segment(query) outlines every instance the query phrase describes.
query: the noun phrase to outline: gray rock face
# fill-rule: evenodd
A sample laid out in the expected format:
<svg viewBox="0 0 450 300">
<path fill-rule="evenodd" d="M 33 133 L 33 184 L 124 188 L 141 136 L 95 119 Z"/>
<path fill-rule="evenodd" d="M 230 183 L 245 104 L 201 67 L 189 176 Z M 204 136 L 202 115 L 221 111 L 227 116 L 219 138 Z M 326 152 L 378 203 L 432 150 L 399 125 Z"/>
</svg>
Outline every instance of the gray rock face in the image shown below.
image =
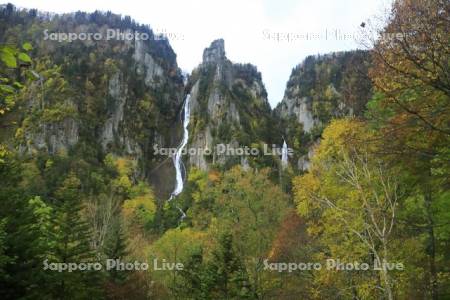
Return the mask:
<svg viewBox="0 0 450 300">
<path fill-rule="evenodd" d="M 208 164 L 205 157 L 203 153 L 206 148 L 212 150 L 213 144 L 210 128 L 207 126 L 205 130 L 196 135 L 192 142 L 189 146 L 190 149 L 194 149 L 196 150 L 189 154 L 189 164 L 197 167 L 202 170 L 208 170 Z"/>
<path fill-rule="evenodd" d="M 164 80 L 164 71 L 162 67 L 156 63 L 152 56 L 148 53 L 145 45 L 143 40 L 135 39 L 135 44 L 133 58 L 137 63 L 136 70 L 139 75 L 145 74 L 145 84 L 149 87 L 161 84 Z"/>
<path fill-rule="evenodd" d="M 19 149 L 21 153 L 27 152 L 28 154 L 32 154 L 34 150 L 44 150 L 51 154 L 55 154 L 63 152 L 66 153 L 72 146 L 76 145 L 79 139 L 79 126 L 78 121 L 72 118 L 67 118 L 60 122 L 48 124 L 42 124 L 36 129 L 32 131 L 26 131 L 25 136 L 27 141 L 26 145 L 21 145 Z"/>
<path fill-rule="evenodd" d="M 122 142 L 127 138 L 119 133 L 119 124 L 123 121 L 124 117 L 124 107 L 126 103 L 127 97 L 127 87 L 123 84 L 122 75 L 121 71 L 112 76 L 108 84 L 108 93 L 113 101 L 109 109 L 110 110 L 108 119 L 106 121 L 101 134 L 100 140 L 104 151 L 107 151 L 109 145 L 115 142 Z M 128 145 L 135 144 L 129 141 L 128 140 Z M 140 148 L 137 152 L 141 152 Z"/>
<path fill-rule="evenodd" d="M 203 170 L 208 170 L 208 164 L 204 156 L 201 152 L 204 149 L 212 149 L 213 145 L 213 140 L 211 134 L 210 126 L 206 126 L 204 130 L 196 134 L 192 137 L 192 141 L 188 145 L 187 149 L 195 149 L 195 151 L 189 154 L 189 165 L 192 165 Z M 195 112 L 200 110 L 198 101 L 199 93 L 199 82 L 197 81 L 193 86 L 190 93 L 191 97 L 190 100 L 191 110 L 191 114 Z M 208 111 L 214 111 L 214 104 L 210 105 L 208 101 Z M 196 150 L 199 149 L 199 151 Z"/>
<path fill-rule="evenodd" d="M 282 101 L 281 108 L 281 117 L 285 118 L 289 118 L 290 116 L 295 115 L 298 122 L 303 124 L 303 130 L 306 132 L 310 132 L 313 127 L 319 123 L 319 121 L 313 117 L 311 105 L 311 101 L 306 97 L 299 97 L 285 96 Z"/>
<path fill-rule="evenodd" d="M 229 110 L 229 115 L 228 113 L 229 121 L 233 122 L 233 121 L 239 124 L 240 124 L 240 117 L 239 112 L 235 104 L 236 103 L 230 103 Z"/>
<path fill-rule="evenodd" d="M 197 81 L 192 87 L 190 93 L 190 108 L 191 114 L 194 112 L 199 110 L 198 96 L 199 94 L 199 81 Z"/>
<path fill-rule="evenodd" d="M 226 58 L 225 52 L 224 41 L 223 39 L 219 39 L 214 41 L 213 41 L 210 47 L 206 48 L 203 53 L 203 63 L 216 63 L 222 61 L 224 61 Z"/>
<path fill-rule="evenodd" d="M 318 125 L 326 125 L 332 118 L 362 114 L 366 103 L 371 96 L 371 84 L 367 76 L 360 76 L 368 73 L 370 57 L 369 52 L 359 51 L 338 52 L 308 57 L 293 69 L 288 82 L 284 97 L 280 104 L 279 112 L 281 117 L 285 119 L 295 116 L 298 122 L 304 125 L 304 131 L 311 132 L 312 128 Z"/>
<path fill-rule="evenodd" d="M 113 152 L 118 155 L 129 155 L 136 159 L 146 159 L 144 150 L 152 149 L 152 142 L 162 147 L 169 147 L 172 142 L 178 140 L 176 127 L 169 133 L 162 133 L 150 127 L 146 134 L 151 137 L 147 145 L 139 144 L 135 138 L 137 132 L 130 132 L 131 124 L 135 121 L 134 116 L 129 113 L 136 110 L 139 100 L 133 98 L 133 91 L 130 91 L 128 86 L 130 77 L 141 80 L 149 90 L 158 91 L 172 88 L 172 94 L 166 92 L 160 93 L 162 100 L 176 108 L 182 97 L 182 84 L 177 75 L 177 65 L 171 65 L 172 76 L 168 75 L 169 71 L 163 68 L 152 55 L 150 49 L 151 45 L 142 40 L 137 39 L 133 41 L 126 40 L 119 51 L 133 51 L 132 58 L 135 63 L 131 66 L 120 67 L 107 81 L 107 107 L 105 116 L 98 116 L 105 121 L 98 132 L 93 133 L 99 144 L 105 152 Z M 32 153 L 36 150 L 42 150 L 52 154 L 68 150 L 77 144 L 80 139 L 81 118 L 75 117 L 67 117 L 60 121 L 41 122 L 33 128 L 25 129 L 23 134 L 25 142 L 20 146 L 21 153 Z M 29 110 L 42 110 L 43 108 L 39 98 L 30 93 Z M 73 110 L 78 113 L 78 108 L 71 99 L 67 99 L 67 105 L 73 106 Z M 37 96 L 40 86 L 36 85 Z M 96 101 L 106 101 L 103 99 L 96 99 Z M 112 61 L 118 57 L 111 57 Z"/>
<path fill-rule="evenodd" d="M 208 114 L 216 125 L 220 125 L 224 119 L 224 111 L 232 111 L 228 108 L 231 106 L 230 101 L 223 96 L 219 88 L 220 85 L 230 86 L 231 73 L 230 70 L 231 62 L 227 61 L 224 48 L 224 41 L 221 39 L 212 42 L 211 46 L 205 49 L 203 53 L 203 63 L 198 68 L 214 67 L 214 74 L 211 85 L 212 89 L 207 96 L 206 105 Z M 208 162 L 203 154 L 205 149 L 213 150 L 215 146 L 213 142 L 213 138 L 211 134 L 212 124 L 207 124 L 203 131 L 198 132 L 193 136 L 188 148 L 197 150 L 194 153 L 189 155 L 189 164 L 204 170 L 208 170 Z M 200 79 L 195 82 L 190 92 L 191 96 L 191 114 L 199 113 L 200 109 L 199 98 L 200 98 L 199 91 Z M 233 103 L 234 113 L 227 116 L 228 119 L 239 120 L 239 115 Z M 214 156 L 213 159 L 214 163 L 218 158 Z"/>
<path fill-rule="evenodd" d="M 54 124 L 48 125 L 51 133 L 49 137 L 49 153 L 56 153 L 60 151 L 67 151 L 71 147 L 77 144 L 79 137 L 79 125 L 77 121 L 71 118 L 68 118 L 58 124 Z"/>
<path fill-rule="evenodd" d="M 137 157 L 142 157 L 144 153 L 142 146 L 133 139 L 125 123 L 133 122 L 133 116 L 127 115 L 125 109 L 126 105 L 135 105 L 135 99 L 132 99 L 126 83 L 124 79 L 125 75 L 120 71 L 111 77 L 108 83 L 108 94 L 111 100 L 108 110 L 108 115 L 100 135 L 100 141 L 104 150 L 108 152 L 111 145 L 115 145 L 125 154 Z M 156 61 L 149 52 L 148 45 L 142 40 L 136 39 L 134 43 L 134 50 L 132 58 L 136 62 L 135 69 L 137 74 L 143 76 L 145 86 L 152 89 L 158 89 L 168 82 L 168 77 L 165 70 Z M 158 132 L 154 132 L 154 140 L 150 141 L 161 147 L 168 147 Z M 179 99 L 168 99 L 164 94 L 164 101 L 173 101 L 174 107 Z"/>
<path fill-rule="evenodd" d="M 163 80 L 164 71 L 163 70 L 154 60 L 150 55 L 146 53 L 144 61 L 144 65 L 146 69 L 145 84 L 150 87 L 156 85 L 160 82 L 159 81 Z"/>
<path fill-rule="evenodd" d="M 47 123 L 32 124 L 34 126 L 27 126 L 23 128 L 24 132 L 24 142 L 19 147 L 19 153 L 25 154 L 23 153 L 31 154 L 36 151 L 45 151 L 51 154 L 65 153 L 79 141 L 79 121 L 75 114 L 66 116 L 59 120 Z M 42 111 L 45 105 L 43 99 L 35 94 L 31 93 L 27 105 L 31 113 L 34 111 Z M 69 110 L 76 111 L 76 106 L 71 99 L 65 99 L 64 104 Z M 43 78 L 35 72 L 39 80 L 31 89 L 35 88 L 40 91 L 42 88 Z"/>
<path fill-rule="evenodd" d="M 221 125 L 228 127 L 232 131 L 242 130 L 241 123 L 243 116 L 240 106 L 250 105 L 252 101 L 261 106 L 268 105 L 266 93 L 259 74 L 254 66 L 234 64 L 225 57 L 224 41 L 220 39 L 212 42 L 210 46 L 204 50 L 202 63 L 193 73 L 190 92 L 191 98 L 191 114 L 197 119 L 207 120 L 201 130 L 195 128 L 192 136 L 187 148 L 200 149 L 200 154 L 194 154 L 189 156 L 189 164 L 204 170 L 208 169 L 208 161 L 202 153 L 204 149 L 214 150 L 219 143 L 235 148 L 240 146 L 233 136 L 230 140 L 224 141 L 217 137 L 217 133 Z M 222 155 L 213 154 L 208 158 L 210 163 L 225 164 L 228 158 Z M 245 168 L 249 168 L 248 159 L 238 159 Z M 242 93 L 248 96 L 237 95 L 234 90 L 238 86 Z M 206 87 L 202 92 L 200 86 Z"/>
<path fill-rule="evenodd" d="M 312 110 L 312 100 L 308 97 L 300 95 L 298 86 L 294 86 L 287 89 L 284 98 L 280 104 L 279 111 L 280 117 L 284 119 L 288 119 L 295 115 L 295 120 L 303 125 L 303 129 L 306 133 L 310 133 L 314 126 L 320 125 L 321 121 L 316 118 L 314 118 Z M 297 162 L 297 166 L 298 170 L 304 171 L 308 171 L 310 167 L 310 162 L 314 154 L 314 150 L 316 143 L 313 143 L 308 146 L 308 153 L 298 158 Z"/>
<path fill-rule="evenodd" d="M 317 148 L 320 143 L 320 140 L 317 140 L 316 142 L 311 145 L 310 146 L 306 155 L 301 156 L 298 160 L 297 165 L 298 169 L 304 171 L 308 171 L 310 168 L 311 164 L 311 160 L 313 157 L 315 153 L 315 149 Z"/>
</svg>

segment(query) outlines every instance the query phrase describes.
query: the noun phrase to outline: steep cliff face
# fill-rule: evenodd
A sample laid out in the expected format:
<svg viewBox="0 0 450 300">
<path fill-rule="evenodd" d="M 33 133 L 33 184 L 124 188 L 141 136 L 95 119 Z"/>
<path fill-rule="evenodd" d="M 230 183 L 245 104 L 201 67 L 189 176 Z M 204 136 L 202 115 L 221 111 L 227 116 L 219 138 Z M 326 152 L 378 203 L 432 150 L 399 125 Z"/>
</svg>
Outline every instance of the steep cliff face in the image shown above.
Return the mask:
<svg viewBox="0 0 450 300">
<path fill-rule="evenodd" d="M 148 46 L 141 40 L 137 40 L 131 46 L 134 70 L 133 76 L 145 91 L 142 95 L 144 99 L 132 99 L 137 95 L 129 90 L 131 82 L 127 80 L 130 70 L 118 70 L 112 74 L 108 81 L 108 96 L 110 100 L 107 111 L 107 117 L 101 130 L 100 139 L 103 150 L 106 151 L 110 148 L 119 153 L 140 158 L 148 157 L 148 151 L 152 145 L 157 143 L 163 147 L 167 147 L 175 144 L 178 136 L 168 125 L 177 121 L 175 111 L 177 107 L 181 104 L 183 88 L 181 82 L 181 78 L 171 78 L 163 68 L 153 57 L 149 52 Z M 161 120 L 161 115 L 155 115 L 150 106 L 157 104 L 159 113 L 166 107 L 171 107 L 169 116 L 165 116 L 167 120 Z M 135 128 L 135 119 L 133 115 L 141 116 L 141 122 L 145 122 L 144 118 L 155 118 L 148 123 L 149 127 L 143 125 L 139 128 Z M 139 134 L 145 134 L 149 139 L 145 140 L 139 137 Z M 145 114 L 139 113 L 139 109 L 143 109 Z M 145 116 L 146 109 L 149 114 Z M 135 129 L 143 131 L 139 133 Z M 172 118 L 167 121 L 168 117 Z"/>
<path fill-rule="evenodd" d="M 315 126 L 327 124 L 331 118 L 349 115 L 360 115 L 366 103 L 370 97 L 371 85 L 367 76 L 369 55 L 367 51 L 352 51 L 327 54 L 322 56 L 309 56 L 300 64 L 294 68 L 287 84 L 285 94 L 283 99 L 277 108 L 281 117 L 286 119 L 294 115 L 298 122 L 303 124 L 304 132 L 311 132 Z"/>
<path fill-rule="evenodd" d="M 308 58 L 294 69 L 288 82 L 284 98 L 275 111 L 271 110 L 261 75 L 254 65 L 234 63 L 227 58 L 223 39 L 214 41 L 204 50 L 202 63 L 194 70 L 185 83 L 176 62 L 176 57 L 167 40 L 156 37 L 148 27 L 137 24 L 129 19 L 109 13 L 95 13 L 91 14 L 79 13 L 50 17 L 44 14 L 22 13 L 3 16 L 5 26 L 0 27 L 0 42 L 15 44 L 19 41 L 28 41 L 36 46 L 32 53 L 34 70 L 38 78 L 21 93 L 21 107 L 16 114 L 15 140 L 21 153 L 31 155 L 42 153 L 53 155 L 64 153 L 98 161 L 110 153 L 132 159 L 138 165 L 136 177 L 150 179 L 160 199 L 168 196 L 174 185 L 174 170 L 171 157 L 154 153 L 154 148 L 176 148 L 181 140 L 181 111 L 186 94 L 190 94 L 191 118 L 189 133 L 187 164 L 205 170 L 212 166 L 225 169 L 237 164 L 247 167 L 271 167 L 275 170 L 279 164 L 280 155 L 232 155 L 220 152 L 217 147 L 221 145 L 226 149 L 249 148 L 262 150 L 264 146 L 283 145 L 283 137 L 296 154 L 288 160 L 301 170 L 306 170 L 313 151 L 313 145 L 331 118 L 349 115 L 361 115 L 366 102 L 370 97 L 370 84 L 362 75 L 367 74 L 367 53 L 363 51 L 348 52 Z M 136 32 L 148 34 L 148 39 L 76 40 L 69 42 L 43 38 L 43 31 L 55 32 L 97 32 L 106 37 L 109 29 L 119 30 L 124 34 Z M 24 21 L 30 26 L 21 31 Z"/>
<path fill-rule="evenodd" d="M 268 128 L 272 120 L 271 112 L 265 88 L 262 82 L 261 75 L 254 66 L 247 64 L 235 64 L 228 60 L 225 53 L 224 41 L 220 39 L 213 42 L 209 47 L 204 50 L 202 64 L 193 71 L 188 82 L 188 89 L 191 96 L 191 108 L 192 120 L 190 128 L 191 136 L 189 148 L 201 150 L 189 155 L 189 164 L 206 170 L 210 164 L 217 164 L 223 166 L 234 163 L 240 163 L 247 167 L 248 158 L 227 156 L 219 153 L 215 149 L 220 144 L 235 148 L 245 146 L 249 146 L 253 143 L 268 142 L 271 138 L 271 132 Z M 207 150 L 211 150 L 211 154 L 208 154 Z"/>
<path fill-rule="evenodd" d="M 371 95 L 371 83 L 367 76 L 370 63 L 368 51 L 352 51 L 347 52 L 333 53 L 321 56 L 309 56 L 300 64 L 294 68 L 287 84 L 284 98 L 275 110 L 285 131 L 284 133 L 288 140 L 288 144 L 295 148 L 299 154 L 296 158 L 298 170 L 307 170 L 309 166 L 309 160 L 313 154 L 313 148 L 324 127 L 329 123 L 331 119 L 347 116 L 362 116 L 365 106 Z"/>
<path fill-rule="evenodd" d="M 169 159 L 153 155 L 153 145 L 157 144 L 161 147 L 175 147 L 179 141 L 181 125 L 177 114 L 182 104 L 184 89 L 183 78 L 176 62 L 176 56 L 166 39 L 154 35 L 150 28 L 134 23 L 131 19 L 108 13 L 83 13 L 49 16 L 45 14 L 17 14 L 3 15 L 9 27 L 1 27 L 0 42 L 16 44 L 17 40 L 30 42 L 35 47 L 32 54 L 35 73 L 39 79 L 30 84 L 22 94 L 20 113 L 16 115 L 18 127 L 16 134 L 19 149 L 22 154 L 45 153 L 52 154 L 69 153 L 98 158 L 110 153 L 120 156 L 126 156 L 138 163 L 138 177 L 154 179 L 156 187 L 168 193 L 173 184 L 166 179 L 173 177 L 173 167 Z M 103 38 L 96 40 L 91 39 L 66 41 L 43 37 L 46 30 L 49 37 L 52 33 L 100 33 Z M 106 39 L 111 28 L 124 34 L 137 32 L 147 34 L 148 39 Z M 165 182 L 159 182 L 161 176 L 154 176 L 155 167 L 159 174 L 165 174 Z M 30 25 L 20 32 L 24 22 Z"/>
</svg>

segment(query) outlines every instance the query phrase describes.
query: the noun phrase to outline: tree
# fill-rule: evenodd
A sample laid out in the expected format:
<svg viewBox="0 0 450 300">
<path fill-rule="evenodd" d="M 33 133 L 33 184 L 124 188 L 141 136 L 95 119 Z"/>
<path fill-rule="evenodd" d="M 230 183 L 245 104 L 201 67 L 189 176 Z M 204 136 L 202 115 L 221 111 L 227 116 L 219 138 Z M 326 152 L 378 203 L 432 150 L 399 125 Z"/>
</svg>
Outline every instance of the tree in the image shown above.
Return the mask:
<svg viewBox="0 0 450 300">
<path fill-rule="evenodd" d="M 183 270 L 180 273 L 180 281 L 173 289 L 177 295 L 182 295 L 187 299 L 210 299 L 209 291 L 212 279 L 207 276 L 205 265 L 203 259 L 203 251 L 201 247 L 193 252 L 189 258 L 185 261 Z"/>
<path fill-rule="evenodd" d="M 88 224 L 81 215 L 82 207 L 82 202 L 80 198 L 80 180 L 71 171 L 56 192 L 58 203 L 54 221 L 55 239 L 55 249 L 53 254 L 52 261 L 62 263 L 68 263 L 95 262 L 96 257 L 94 252 L 90 247 L 90 243 L 91 233 Z M 99 271 L 79 271 L 72 272 L 62 272 L 56 276 L 52 291 L 55 298 L 62 296 L 71 299 L 84 299 L 87 297 L 100 297 L 101 286 L 100 285 L 100 275 Z"/>
<path fill-rule="evenodd" d="M 286 194 L 282 192 L 281 188 L 270 181 L 269 176 L 270 170 L 266 169 L 257 171 L 253 170 L 245 171 L 239 166 L 235 166 L 224 174 L 220 181 L 206 189 L 202 196 L 213 200 L 213 213 L 208 232 L 214 235 L 218 235 L 229 232 L 235 237 L 240 237 L 234 241 L 237 252 L 249 273 L 250 283 L 254 293 L 261 297 L 269 290 L 269 276 L 262 271 L 263 263 L 269 252 L 277 231 L 277 227 L 281 222 L 287 210 L 288 199 Z"/>
<path fill-rule="evenodd" d="M 256 296 L 250 286 L 249 277 L 245 267 L 241 261 L 237 252 L 233 248 L 233 236 L 229 233 L 224 233 L 219 239 L 219 243 L 218 248 L 213 253 L 211 261 L 208 267 L 208 272 L 213 279 L 211 294 L 212 298 L 227 299 L 255 299 Z"/>
<path fill-rule="evenodd" d="M 219 237 L 217 246 L 212 252 L 212 257 L 207 261 L 205 261 L 203 252 L 201 248 L 195 250 L 187 260 L 182 271 L 180 273 L 180 280 L 175 289 L 179 295 L 186 299 L 253 299 L 257 298 L 250 286 L 249 277 L 244 265 L 241 261 L 233 246 L 233 236 L 229 233 L 225 233 Z"/>
<path fill-rule="evenodd" d="M 48 284 L 53 280 L 52 274 L 43 271 L 43 261 L 52 255 L 55 243 L 53 236 L 52 221 L 53 209 L 39 197 L 29 197 L 27 191 L 20 187 L 23 172 L 20 164 L 14 154 L 0 146 L 0 179 L 5 186 L 0 189 L 0 237 L 0 283 L 1 287 L 0 296 L 5 299 L 16 299 L 25 297 L 34 298 L 51 298 L 49 290 L 39 288 Z"/>
<path fill-rule="evenodd" d="M 166 231 L 162 237 L 161 237 L 151 245 L 151 252 L 144 253 L 146 259 L 149 259 L 153 267 L 154 259 L 156 259 L 159 265 L 164 260 L 170 263 L 178 263 L 186 261 L 190 258 L 192 254 L 197 252 L 201 248 L 206 245 L 206 234 L 189 228 L 182 229 L 180 228 L 174 228 Z M 164 285 L 167 290 L 172 290 L 176 295 L 180 279 L 180 270 L 174 270 L 170 271 L 156 271 L 152 273 L 152 276 Z"/>
<path fill-rule="evenodd" d="M 279 227 L 275 238 L 273 242 L 267 259 L 269 263 L 275 262 L 314 262 L 313 254 L 317 251 L 314 241 L 309 237 L 305 220 L 301 217 L 293 207 L 287 213 Z M 265 272 L 272 272 L 273 276 L 277 280 L 273 280 L 272 287 L 269 292 L 268 298 L 278 298 L 283 299 L 295 294 L 298 298 L 306 299 L 310 299 L 310 292 L 309 288 L 313 283 L 311 273 L 314 271 L 305 271 L 289 273 L 283 272 L 273 272 L 265 269 Z"/>
<path fill-rule="evenodd" d="M 129 224 L 139 228 L 144 231 L 152 228 L 155 216 L 156 211 L 155 198 L 151 189 L 145 183 L 141 182 L 132 188 L 130 194 L 131 199 L 125 200 L 122 210 L 124 218 Z"/>
<path fill-rule="evenodd" d="M 6 241 L 7 234 L 5 230 L 6 220 L 7 219 L 2 219 L 0 223 L 0 282 L 4 282 L 7 276 L 7 274 L 5 271 L 5 267 L 7 263 L 11 261 L 11 258 L 7 255 L 5 254 L 6 246 L 5 239 Z"/>
<path fill-rule="evenodd" d="M 392 238 L 397 219 L 396 207 L 399 198 L 397 184 L 382 161 L 373 157 L 374 145 L 364 146 L 358 143 L 371 135 L 362 123 L 350 120 L 333 121 L 324 131 L 322 143 L 318 148 L 309 173 L 297 178 L 294 182 L 295 198 L 297 202 L 299 213 L 309 221 L 309 232 L 322 242 L 323 254 L 332 258 L 340 257 L 348 261 L 365 261 L 371 264 L 380 266 L 392 259 Z M 384 295 L 388 299 L 393 299 L 395 294 L 392 276 L 388 269 L 382 268 L 379 275 L 380 283 L 377 274 L 364 275 L 364 283 L 358 278 L 351 275 L 349 279 L 355 286 L 356 295 L 363 295 L 369 291 L 374 295 L 377 289 L 382 290 Z"/>
<path fill-rule="evenodd" d="M 26 53 L 33 49 L 30 43 L 24 43 L 20 49 L 11 45 L 4 45 L 0 46 L 0 116 L 12 109 L 15 104 L 17 93 L 24 86 L 21 82 L 22 70 L 31 65 L 31 58 Z"/>
<path fill-rule="evenodd" d="M 448 58 L 450 47 L 448 42 L 450 21 L 448 16 L 449 12 L 449 5 L 447 1 L 424 0 L 426 1 L 399 0 L 394 2 L 391 13 L 387 18 L 388 23 L 381 33 L 381 37 L 377 41 L 367 40 L 374 44 L 373 54 L 374 66 L 369 74 L 377 89 L 386 95 L 386 102 L 399 112 L 403 112 L 406 117 L 416 121 L 418 126 L 442 133 L 450 134 L 447 121 L 450 92 L 450 83 L 448 77 L 450 67 Z M 422 101 L 425 97 L 428 101 Z"/>
<path fill-rule="evenodd" d="M 450 167 L 448 156 L 450 140 L 450 83 L 449 78 L 450 62 L 448 58 L 450 53 L 449 38 L 449 1 L 431 0 L 422 1 L 400 0 L 394 2 L 391 13 L 387 17 L 387 24 L 381 32 L 380 38 L 375 41 L 369 39 L 369 43 L 373 44 L 373 65 L 370 74 L 378 95 L 369 104 L 371 121 L 382 133 L 384 159 L 406 173 L 405 178 L 410 186 L 410 196 L 413 200 L 409 204 L 415 203 L 423 208 L 423 214 L 419 219 L 417 214 L 403 215 L 404 221 L 414 227 L 417 233 L 426 232 L 427 237 L 424 241 L 428 259 L 429 287 L 431 299 L 439 299 L 439 294 L 444 285 L 440 283 L 438 277 L 446 278 L 445 262 L 440 262 L 439 256 L 445 251 L 439 244 L 449 245 L 448 236 L 435 234 L 449 225 L 442 218 L 443 213 L 442 198 L 448 191 L 448 174 Z"/>
</svg>

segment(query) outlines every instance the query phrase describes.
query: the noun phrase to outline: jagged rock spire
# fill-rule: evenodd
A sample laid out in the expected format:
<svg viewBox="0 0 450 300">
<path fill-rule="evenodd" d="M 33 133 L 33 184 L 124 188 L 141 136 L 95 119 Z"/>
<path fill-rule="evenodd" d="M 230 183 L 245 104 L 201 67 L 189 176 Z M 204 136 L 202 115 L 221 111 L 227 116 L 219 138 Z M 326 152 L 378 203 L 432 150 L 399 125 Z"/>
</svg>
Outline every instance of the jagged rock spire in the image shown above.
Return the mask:
<svg viewBox="0 0 450 300">
<path fill-rule="evenodd" d="M 216 39 L 218 40 L 214 40 L 211 44 L 210 47 L 206 48 L 203 53 L 203 63 L 213 63 L 220 62 L 226 59 L 224 43 L 224 39 Z"/>
</svg>

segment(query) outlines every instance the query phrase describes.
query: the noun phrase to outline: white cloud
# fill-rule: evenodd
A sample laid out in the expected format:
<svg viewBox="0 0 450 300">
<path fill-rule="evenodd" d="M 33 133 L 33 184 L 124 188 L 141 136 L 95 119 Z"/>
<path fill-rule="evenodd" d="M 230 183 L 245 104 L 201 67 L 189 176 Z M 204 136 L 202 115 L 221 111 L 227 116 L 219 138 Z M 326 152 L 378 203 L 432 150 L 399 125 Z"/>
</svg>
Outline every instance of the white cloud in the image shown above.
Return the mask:
<svg viewBox="0 0 450 300">
<path fill-rule="evenodd" d="M 215 38 L 224 38 L 228 58 L 235 62 L 255 64 L 262 73 L 272 107 L 283 98 L 284 89 L 292 68 L 299 63 L 308 55 L 356 48 L 357 44 L 350 40 L 335 40 L 329 35 L 327 40 L 284 42 L 280 42 L 264 39 L 263 30 L 272 32 L 313 33 L 324 34 L 325 30 L 332 31 L 336 29 L 346 33 L 356 32 L 360 23 L 377 14 L 390 5 L 391 0 L 317 0 L 313 1 L 303 0 L 230 0 L 226 1 L 210 0 L 163 0 L 139 1 L 135 0 L 121 1 L 81 0 L 74 1 L 27 0 L 16 0 L 11 2 L 20 7 L 31 8 L 60 13 L 80 10 L 91 12 L 97 9 L 131 16 L 140 23 L 149 24 L 152 28 L 184 36 L 184 39 L 172 39 L 171 44 L 176 53 L 179 66 L 186 71 L 190 71 L 201 62 L 203 49 L 209 45 Z"/>
</svg>

